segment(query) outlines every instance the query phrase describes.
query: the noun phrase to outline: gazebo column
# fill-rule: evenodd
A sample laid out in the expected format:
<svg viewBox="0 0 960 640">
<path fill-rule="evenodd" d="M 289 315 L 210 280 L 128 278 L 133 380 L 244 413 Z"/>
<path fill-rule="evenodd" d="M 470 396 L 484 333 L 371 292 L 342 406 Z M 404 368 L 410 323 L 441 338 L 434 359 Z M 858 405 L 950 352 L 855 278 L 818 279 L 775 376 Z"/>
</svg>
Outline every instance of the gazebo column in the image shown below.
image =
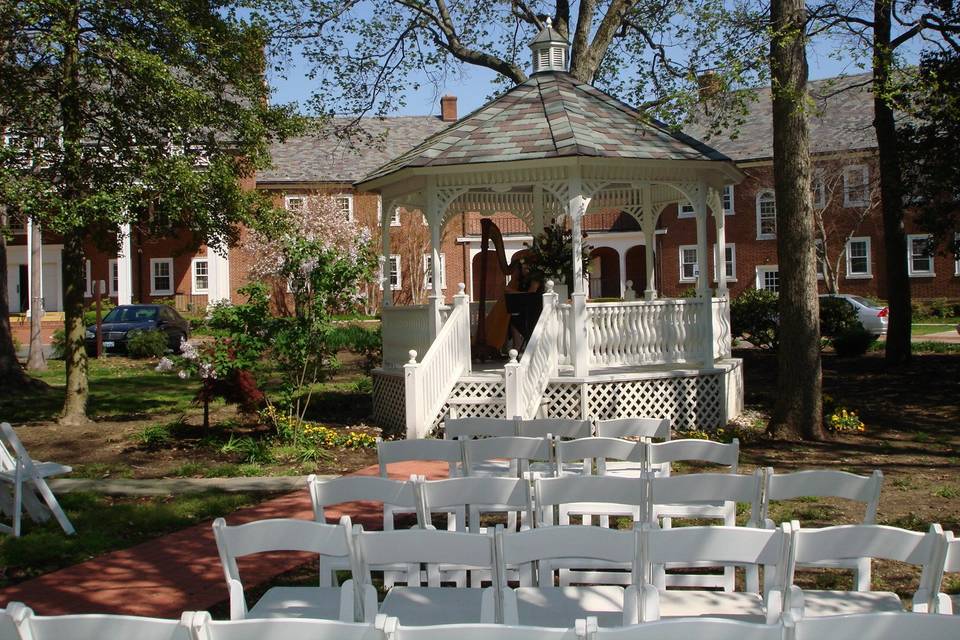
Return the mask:
<svg viewBox="0 0 960 640">
<path fill-rule="evenodd" d="M 699 182 L 693 199 L 696 216 L 698 266 L 697 297 L 702 305 L 699 321 L 701 327 L 700 334 L 701 338 L 702 360 L 705 366 L 713 365 L 714 346 L 712 300 L 712 290 L 710 286 L 708 262 L 709 256 L 709 247 L 707 227 L 708 218 L 707 207 L 707 184 Z"/>
<path fill-rule="evenodd" d="M 380 221 L 381 233 L 382 255 L 380 261 L 382 280 L 382 305 L 385 307 L 393 305 L 393 298 L 390 274 L 392 266 L 390 248 L 390 231 L 391 227 L 390 220 L 394 206 L 394 201 L 389 201 L 386 206 L 381 207 L 381 217 Z"/>
<path fill-rule="evenodd" d="M 650 184 L 645 184 L 641 189 L 643 216 L 642 230 L 644 235 L 645 251 L 646 282 L 644 293 L 644 299 L 650 301 L 657 299 L 655 265 L 656 237 L 656 223 L 657 215 L 653 208 L 652 188 Z M 636 287 L 640 283 L 634 283 Z"/>
<path fill-rule="evenodd" d="M 436 178 L 430 175 L 427 179 L 426 199 L 427 205 L 426 217 L 430 228 L 431 252 L 431 268 L 432 290 L 428 300 L 431 341 L 435 340 L 441 327 L 440 312 L 440 307 L 442 303 L 442 291 L 440 285 L 440 236 L 442 215 L 441 206 L 436 187 Z"/>
<path fill-rule="evenodd" d="M 534 236 L 541 234 L 545 228 L 544 203 L 544 197 L 542 185 L 534 185 L 532 192 L 532 213 L 533 227 L 531 230 Z"/>
<path fill-rule="evenodd" d="M 572 306 L 571 320 L 572 324 L 570 333 L 571 339 L 570 347 L 575 376 L 579 377 L 589 375 L 589 348 L 587 332 L 588 316 L 586 304 L 587 294 L 585 290 L 582 254 L 582 219 L 590 200 L 584 196 L 580 167 L 571 167 L 568 179 L 568 208 L 567 212 L 571 222 L 572 242 L 573 278 L 571 300 Z"/>
<path fill-rule="evenodd" d="M 625 298 L 627 289 L 626 284 L 627 280 L 626 275 L 626 255 L 627 249 L 623 248 L 621 249 L 616 249 L 618 254 L 619 266 L 620 294 L 620 298 Z"/>
<path fill-rule="evenodd" d="M 723 209 L 722 202 L 717 193 L 712 191 L 711 204 L 712 204 L 716 235 L 716 283 L 717 281 L 716 294 L 719 297 L 726 297 L 728 293 L 726 268 L 725 267 L 726 262 L 725 219 L 725 213 Z"/>
</svg>

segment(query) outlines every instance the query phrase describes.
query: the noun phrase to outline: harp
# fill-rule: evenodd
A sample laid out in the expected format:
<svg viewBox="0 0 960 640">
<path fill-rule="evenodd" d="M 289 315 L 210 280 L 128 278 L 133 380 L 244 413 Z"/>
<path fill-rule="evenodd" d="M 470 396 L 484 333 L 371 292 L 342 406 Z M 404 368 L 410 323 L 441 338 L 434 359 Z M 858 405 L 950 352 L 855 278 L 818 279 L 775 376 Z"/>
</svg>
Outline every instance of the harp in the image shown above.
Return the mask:
<svg viewBox="0 0 960 640">
<path fill-rule="evenodd" d="M 483 218 L 481 222 L 481 245 L 479 302 L 477 329 L 474 345 L 474 349 L 479 358 L 484 361 L 492 350 L 487 344 L 486 337 L 486 308 L 488 277 L 489 243 L 493 242 L 497 261 L 502 273 L 506 275 L 510 269 L 506 259 L 502 235 L 499 229 L 491 219 Z"/>
</svg>

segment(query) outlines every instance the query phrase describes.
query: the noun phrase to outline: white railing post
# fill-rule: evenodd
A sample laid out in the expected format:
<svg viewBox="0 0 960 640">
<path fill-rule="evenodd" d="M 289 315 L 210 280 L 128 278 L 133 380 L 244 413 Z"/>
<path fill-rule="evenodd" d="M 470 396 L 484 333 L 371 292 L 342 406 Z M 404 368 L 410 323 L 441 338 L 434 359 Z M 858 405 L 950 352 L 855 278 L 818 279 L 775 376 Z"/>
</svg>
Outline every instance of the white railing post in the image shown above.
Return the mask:
<svg viewBox="0 0 960 640">
<path fill-rule="evenodd" d="M 519 372 L 520 366 L 518 359 L 518 351 L 515 349 L 510 349 L 508 353 L 510 359 L 504 366 L 505 396 L 505 402 L 506 418 L 513 418 L 523 415 L 521 407 L 523 403 Z"/>
<path fill-rule="evenodd" d="M 570 345 L 571 352 L 570 356 L 574 369 L 574 377 L 584 377 L 588 375 L 589 365 L 588 320 L 586 294 L 580 291 L 571 295 L 572 307 L 570 317 L 571 322 L 570 331 L 571 340 Z"/>
<path fill-rule="evenodd" d="M 563 320 L 559 317 L 558 300 L 558 295 L 554 290 L 554 283 L 551 279 L 546 282 L 546 290 L 543 296 L 541 316 L 552 317 L 557 314 L 556 322 L 560 322 Z M 559 354 L 555 365 L 548 375 L 553 378 L 558 374 L 559 366 Z M 552 349 L 557 350 L 557 345 L 554 345 Z M 560 327 L 562 332 L 564 328 L 561 323 Z"/>
<path fill-rule="evenodd" d="M 466 329 L 461 337 L 462 340 L 465 340 L 465 344 L 461 345 L 462 353 L 466 353 L 466 357 L 463 363 L 465 373 L 472 372 L 471 347 L 470 343 L 471 333 L 470 304 L 470 297 L 465 291 L 465 283 L 458 283 L 458 291 L 453 300 L 454 310 L 464 307 L 460 315 L 462 321 L 466 322 Z"/>
<path fill-rule="evenodd" d="M 431 295 L 428 299 L 428 319 L 431 342 L 436 339 L 442 326 L 442 322 L 440 312 L 441 304 L 441 299 L 435 295 Z"/>
<path fill-rule="evenodd" d="M 414 350 L 409 350 L 409 363 L 404 365 L 405 394 L 405 412 L 407 431 L 406 438 L 411 439 L 418 438 L 419 425 L 423 422 L 419 399 L 418 370 L 419 366 L 416 360 L 418 353 Z"/>
</svg>

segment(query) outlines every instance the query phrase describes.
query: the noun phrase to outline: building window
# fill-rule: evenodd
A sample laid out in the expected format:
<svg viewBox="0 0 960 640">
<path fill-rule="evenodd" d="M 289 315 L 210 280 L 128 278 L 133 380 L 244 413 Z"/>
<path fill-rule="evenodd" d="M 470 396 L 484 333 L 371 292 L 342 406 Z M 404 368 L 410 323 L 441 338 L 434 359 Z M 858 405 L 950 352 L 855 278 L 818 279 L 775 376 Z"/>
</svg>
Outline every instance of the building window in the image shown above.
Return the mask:
<svg viewBox="0 0 960 640">
<path fill-rule="evenodd" d="M 826 206 L 826 198 L 825 175 L 824 169 L 820 168 L 814 170 L 811 180 L 811 193 L 812 205 L 818 209 L 824 209 Z"/>
<path fill-rule="evenodd" d="M 304 196 L 286 196 L 284 201 L 285 207 L 288 211 L 297 212 L 301 212 L 304 210 L 306 202 Z"/>
<path fill-rule="evenodd" d="M 778 266 L 775 265 L 771 266 L 758 266 L 756 269 L 756 288 L 777 293 L 779 289 L 779 281 Z"/>
<path fill-rule="evenodd" d="M 209 264 L 207 259 L 203 258 L 194 258 L 191 265 L 192 283 L 191 289 L 193 294 L 207 294 L 209 291 Z"/>
<path fill-rule="evenodd" d="M 727 281 L 736 281 L 736 259 L 735 244 L 725 244 L 725 272 Z M 717 246 L 714 245 L 713 257 L 714 259 L 714 281 L 717 282 Z"/>
<path fill-rule="evenodd" d="M 401 289 L 402 283 L 401 264 L 400 255 L 392 254 L 389 259 L 389 264 L 390 262 L 389 281 L 391 290 L 397 290 Z"/>
<path fill-rule="evenodd" d="M 846 166 L 843 171 L 844 191 L 844 207 L 866 207 L 869 203 L 869 168 L 865 165 Z"/>
<path fill-rule="evenodd" d="M 26 234 L 27 228 L 26 217 L 22 214 L 13 212 L 8 215 L 7 222 L 7 227 L 12 234 L 19 235 Z"/>
<path fill-rule="evenodd" d="M 150 295 L 154 296 L 169 295 L 173 294 L 173 258 L 154 258 L 150 260 L 150 271 L 151 275 L 150 284 Z"/>
<path fill-rule="evenodd" d="M 824 263 L 826 259 L 826 255 L 823 242 L 819 239 L 815 239 L 816 269 L 817 279 L 820 280 L 824 279 L 825 267 Z"/>
<path fill-rule="evenodd" d="M 756 209 L 757 211 L 757 239 L 772 239 L 776 237 L 776 205 L 774 192 L 769 190 L 758 192 Z"/>
<path fill-rule="evenodd" d="M 432 273 L 432 254 L 424 254 L 423 258 L 424 278 L 424 290 L 430 290 L 433 288 Z M 440 289 L 446 289 L 445 274 L 446 269 L 445 260 L 445 254 L 441 253 L 440 256 L 440 264 L 439 268 L 440 274 Z"/>
<path fill-rule="evenodd" d="M 119 285 L 119 274 L 118 259 L 111 259 L 108 261 L 109 285 L 109 297 L 115 297 L 118 295 Z"/>
<path fill-rule="evenodd" d="M 908 271 L 910 276 L 934 276 L 933 264 L 932 241 L 932 236 L 928 234 L 912 234 L 907 236 L 908 248 Z"/>
<path fill-rule="evenodd" d="M 395 206 L 391 213 L 390 226 L 400 226 L 401 224 L 400 212 L 400 208 Z"/>
<path fill-rule="evenodd" d="M 91 274 L 91 261 L 88 259 L 84 261 L 84 297 L 92 297 L 93 291 L 92 286 L 93 286 Z"/>
<path fill-rule="evenodd" d="M 354 219 L 353 202 L 353 196 L 349 194 L 339 194 L 334 197 L 335 202 L 337 207 L 347 221 L 352 222 Z"/>
<path fill-rule="evenodd" d="M 725 215 L 734 215 L 734 185 L 729 184 L 724 187 L 722 194 L 722 207 Z"/>
<path fill-rule="evenodd" d="M 869 237 L 854 237 L 847 240 L 846 253 L 846 275 L 847 279 L 868 278 L 872 277 L 871 260 L 871 241 Z"/>
<path fill-rule="evenodd" d="M 680 282 L 695 282 L 699 274 L 697 247 L 694 245 L 679 246 L 680 270 Z"/>
<path fill-rule="evenodd" d="M 960 232 L 956 232 L 954 238 L 954 253 L 958 256 L 955 262 L 955 275 L 960 277 Z"/>
<path fill-rule="evenodd" d="M 679 205 L 678 214 L 678 218 L 684 218 L 695 217 L 695 209 L 692 203 L 687 202 Z"/>
</svg>

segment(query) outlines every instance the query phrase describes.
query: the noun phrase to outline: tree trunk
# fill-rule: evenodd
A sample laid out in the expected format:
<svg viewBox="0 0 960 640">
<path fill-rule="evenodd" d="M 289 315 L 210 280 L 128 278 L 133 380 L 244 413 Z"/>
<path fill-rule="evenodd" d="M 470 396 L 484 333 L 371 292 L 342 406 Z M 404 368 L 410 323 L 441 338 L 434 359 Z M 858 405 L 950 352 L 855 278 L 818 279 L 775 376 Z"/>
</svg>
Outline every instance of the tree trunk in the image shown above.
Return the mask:
<svg viewBox="0 0 960 640">
<path fill-rule="evenodd" d="M 60 424 L 73 425 L 87 423 L 86 409 L 88 397 L 87 357 L 84 344 L 83 305 L 84 286 L 83 225 L 77 217 L 81 215 L 79 205 L 83 195 L 82 164 L 83 121 L 79 91 L 79 7 L 76 2 L 63 9 L 68 13 L 64 21 L 70 28 L 63 38 L 63 58 L 62 93 L 60 103 L 63 131 L 64 162 L 63 185 L 66 204 L 73 209 L 74 227 L 63 236 L 62 271 L 65 324 L 65 351 L 66 391 Z"/>
<path fill-rule="evenodd" d="M 34 220 L 30 225 L 31 243 L 31 252 L 28 257 L 31 265 L 31 276 L 29 285 L 30 295 L 30 336 L 28 356 L 26 366 L 27 370 L 33 372 L 46 370 L 47 366 L 42 343 L 42 320 L 44 313 L 42 295 L 42 232 L 38 223 Z"/>
<path fill-rule="evenodd" d="M 777 238 L 779 273 L 780 340 L 778 354 L 777 396 L 769 428 L 770 433 L 780 436 L 819 439 L 823 438 L 819 318 L 813 209 L 810 197 L 810 168 L 809 135 L 806 111 L 808 69 L 805 48 L 806 9 L 803 0 L 774 0 L 771 5 L 772 36 L 770 60 L 772 87 L 774 174 L 777 210 Z"/>
<path fill-rule="evenodd" d="M 22 368 L 17 358 L 9 317 L 9 289 L 7 277 L 6 237 L 0 232 L 0 388 L 7 390 L 21 389 L 30 385 L 31 381 Z M 0 226 L 6 227 L 6 208 L 0 205 Z"/>
<path fill-rule="evenodd" d="M 878 146 L 881 201 L 884 235 L 884 249 L 886 261 L 886 282 L 889 316 L 885 356 L 887 363 L 897 365 L 909 362 L 911 355 L 911 296 L 907 260 L 907 243 L 904 229 L 903 188 L 901 179 L 898 140 L 893 111 L 888 101 L 894 52 L 890 49 L 892 0 L 876 0 L 874 5 L 873 82 L 874 106 L 874 123 Z"/>
</svg>

